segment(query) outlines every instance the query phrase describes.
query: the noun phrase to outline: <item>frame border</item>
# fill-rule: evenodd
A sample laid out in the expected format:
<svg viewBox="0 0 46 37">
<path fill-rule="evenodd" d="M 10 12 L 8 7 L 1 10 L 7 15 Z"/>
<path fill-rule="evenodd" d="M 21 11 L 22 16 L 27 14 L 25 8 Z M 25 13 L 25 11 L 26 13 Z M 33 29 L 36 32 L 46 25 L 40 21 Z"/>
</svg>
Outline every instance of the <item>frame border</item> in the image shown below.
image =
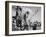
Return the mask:
<svg viewBox="0 0 46 37">
<path fill-rule="evenodd" d="M 5 36 L 14 36 L 23 35 L 29 35 L 40 34 L 45 34 L 45 3 L 41 3 L 33 2 L 24 2 L 20 1 L 22 2 L 18 1 L 5 1 Z M 10 35 L 9 32 L 9 3 L 21 3 L 32 4 L 40 4 L 44 5 L 44 32 L 42 33 L 33 33 L 21 34 L 12 34 Z"/>
</svg>

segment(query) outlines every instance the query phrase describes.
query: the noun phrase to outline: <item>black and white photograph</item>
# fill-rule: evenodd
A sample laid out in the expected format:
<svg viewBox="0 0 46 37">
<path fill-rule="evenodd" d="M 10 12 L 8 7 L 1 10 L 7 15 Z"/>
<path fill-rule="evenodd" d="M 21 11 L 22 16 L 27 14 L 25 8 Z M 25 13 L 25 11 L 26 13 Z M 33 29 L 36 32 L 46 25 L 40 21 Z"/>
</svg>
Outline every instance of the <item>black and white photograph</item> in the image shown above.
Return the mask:
<svg viewBox="0 0 46 37">
<path fill-rule="evenodd" d="M 37 7 L 27 6 L 17 6 L 13 5 L 12 8 L 12 31 L 23 31 L 27 30 L 25 31 L 29 30 L 27 31 L 32 30 L 40 30 L 41 28 L 41 7 Z"/>
<path fill-rule="evenodd" d="M 35 34 L 40 33 L 44 33 L 44 3 L 33 3 L 29 2 L 31 3 L 27 2 L 21 2 L 23 3 L 19 2 L 9 2 L 8 5 L 9 3 L 8 7 L 9 5 L 8 11 L 9 9 L 9 26 L 8 24 L 9 28 L 8 26 L 9 30 L 8 34 L 10 35 L 13 34 L 14 35 L 15 34 L 19 35 L 20 34 L 33 34 L 37 33 Z"/>
</svg>

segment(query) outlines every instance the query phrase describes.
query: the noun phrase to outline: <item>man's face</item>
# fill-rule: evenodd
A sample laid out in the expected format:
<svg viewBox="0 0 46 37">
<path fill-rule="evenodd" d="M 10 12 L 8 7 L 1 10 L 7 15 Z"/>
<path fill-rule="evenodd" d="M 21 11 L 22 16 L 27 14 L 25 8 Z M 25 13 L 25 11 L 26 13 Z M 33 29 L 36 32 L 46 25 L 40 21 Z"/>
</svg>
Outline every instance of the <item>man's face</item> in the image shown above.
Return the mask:
<svg viewBox="0 0 46 37">
<path fill-rule="evenodd" d="M 28 18 L 29 14 L 28 10 L 26 13 L 26 18 Z"/>
<path fill-rule="evenodd" d="M 19 17 L 21 15 L 21 11 L 19 9 L 18 11 Z"/>
</svg>

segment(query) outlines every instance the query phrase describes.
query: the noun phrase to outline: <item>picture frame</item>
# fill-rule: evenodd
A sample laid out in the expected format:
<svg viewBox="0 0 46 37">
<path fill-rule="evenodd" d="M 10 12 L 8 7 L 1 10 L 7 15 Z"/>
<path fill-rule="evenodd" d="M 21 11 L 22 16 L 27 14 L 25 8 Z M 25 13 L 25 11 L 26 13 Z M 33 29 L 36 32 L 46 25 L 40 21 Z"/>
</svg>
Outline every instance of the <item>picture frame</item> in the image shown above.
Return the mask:
<svg viewBox="0 0 46 37">
<path fill-rule="evenodd" d="M 45 34 L 45 3 L 41 3 L 33 2 L 27 2 L 13 1 L 5 1 L 5 35 L 8 36 L 14 36 L 18 35 L 16 36 L 21 35 L 27 35 L 40 34 Z"/>
</svg>

